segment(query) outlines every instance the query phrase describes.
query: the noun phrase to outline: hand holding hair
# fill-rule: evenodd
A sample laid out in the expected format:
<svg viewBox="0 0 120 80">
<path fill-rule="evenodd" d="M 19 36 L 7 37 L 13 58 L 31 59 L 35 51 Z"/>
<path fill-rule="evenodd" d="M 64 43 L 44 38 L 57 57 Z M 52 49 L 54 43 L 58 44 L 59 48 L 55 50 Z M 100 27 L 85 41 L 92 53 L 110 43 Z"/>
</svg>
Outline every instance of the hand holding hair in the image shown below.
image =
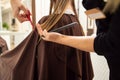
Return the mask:
<svg viewBox="0 0 120 80">
<path fill-rule="evenodd" d="M 47 32 L 46 29 L 44 30 L 43 31 L 40 25 L 41 24 L 38 24 L 36 25 L 38 32 L 43 40 L 50 41 L 54 41 L 59 38 L 57 37 L 62 34 L 59 33 L 53 32 Z"/>
<path fill-rule="evenodd" d="M 79 24 L 77 22 L 73 22 L 73 23 L 68 24 L 58 28 L 52 30 L 48 33 L 45 28 L 45 30 L 42 30 L 41 26 L 40 25 L 40 24 L 35 25 L 37 26 L 37 28 L 38 32 L 43 39 L 49 41 L 53 41 L 57 39 L 60 34 L 58 33 L 54 33 L 57 32 L 58 32 L 65 29 L 72 27 L 77 24 Z"/>
</svg>

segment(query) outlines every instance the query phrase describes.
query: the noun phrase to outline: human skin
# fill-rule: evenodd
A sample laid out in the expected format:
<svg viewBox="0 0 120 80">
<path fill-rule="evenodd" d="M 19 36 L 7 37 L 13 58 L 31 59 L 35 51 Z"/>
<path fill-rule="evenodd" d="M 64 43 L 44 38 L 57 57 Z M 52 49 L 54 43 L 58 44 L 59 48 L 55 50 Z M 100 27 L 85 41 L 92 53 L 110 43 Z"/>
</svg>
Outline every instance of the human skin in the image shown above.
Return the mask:
<svg viewBox="0 0 120 80">
<path fill-rule="evenodd" d="M 94 42 L 95 36 L 69 36 L 65 35 L 55 32 L 47 32 L 46 30 L 42 30 L 40 24 L 35 25 L 37 26 L 38 33 L 39 33 L 43 40 L 44 40 L 57 43 L 69 46 L 79 49 L 85 51 L 90 52 L 94 52 Z"/>
<path fill-rule="evenodd" d="M 21 22 L 28 21 L 28 19 L 26 15 L 29 15 L 28 9 L 22 4 L 21 0 L 10 0 L 11 5 L 14 17 L 15 17 Z"/>
</svg>

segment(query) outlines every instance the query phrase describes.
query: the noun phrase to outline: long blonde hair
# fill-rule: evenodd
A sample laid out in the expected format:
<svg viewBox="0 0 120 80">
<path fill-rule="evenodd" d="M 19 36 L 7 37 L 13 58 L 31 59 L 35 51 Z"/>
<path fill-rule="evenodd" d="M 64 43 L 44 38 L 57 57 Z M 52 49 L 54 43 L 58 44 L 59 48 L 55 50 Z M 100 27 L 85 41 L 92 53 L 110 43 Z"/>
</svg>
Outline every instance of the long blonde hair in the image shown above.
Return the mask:
<svg viewBox="0 0 120 80">
<path fill-rule="evenodd" d="M 70 1 L 71 1 L 71 5 L 76 16 L 77 14 L 75 6 L 74 0 L 50 0 L 50 7 L 49 16 L 47 20 L 42 24 L 41 25 L 42 29 L 46 29 L 48 31 L 49 30 L 57 23 L 64 13 L 67 7 L 67 5 L 69 2 Z"/>
<path fill-rule="evenodd" d="M 107 13 L 106 12 L 114 13 L 116 10 L 120 5 L 120 0 L 107 0 L 107 3 L 104 9 L 103 8 L 103 12 Z"/>
</svg>

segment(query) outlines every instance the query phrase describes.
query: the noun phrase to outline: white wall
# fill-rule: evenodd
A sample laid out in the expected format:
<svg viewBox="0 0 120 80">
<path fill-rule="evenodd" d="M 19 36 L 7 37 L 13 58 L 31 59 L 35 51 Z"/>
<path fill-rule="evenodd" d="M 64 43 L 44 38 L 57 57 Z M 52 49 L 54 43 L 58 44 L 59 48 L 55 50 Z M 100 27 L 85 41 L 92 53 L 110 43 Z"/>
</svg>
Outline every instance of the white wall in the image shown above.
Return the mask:
<svg viewBox="0 0 120 80">
<path fill-rule="evenodd" d="M 93 80 L 109 80 L 109 70 L 106 59 L 102 56 L 99 56 L 95 53 L 91 53 L 92 65 L 93 63 L 94 76 Z"/>
<path fill-rule="evenodd" d="M 50 0 L 36 0 L 36 23 L 44 16 L 49 14 L 49 8 Z"/>
</svg>

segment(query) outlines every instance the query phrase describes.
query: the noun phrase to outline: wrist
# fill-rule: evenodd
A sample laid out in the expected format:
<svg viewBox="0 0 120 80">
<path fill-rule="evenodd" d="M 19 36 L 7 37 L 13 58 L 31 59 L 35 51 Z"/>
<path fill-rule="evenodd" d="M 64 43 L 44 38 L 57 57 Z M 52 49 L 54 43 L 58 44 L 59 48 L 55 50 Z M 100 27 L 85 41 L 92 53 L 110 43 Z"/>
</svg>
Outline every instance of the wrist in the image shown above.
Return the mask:
<svg viewBox="0 0 120 80">
<path fill-rule="evenodd" d="M 65 40 L 66 36 L 61 34 L 58 34 L 55 40 L 53 41 L 57 43 L 62 43 L 63 40 Z"/>
</svg>

